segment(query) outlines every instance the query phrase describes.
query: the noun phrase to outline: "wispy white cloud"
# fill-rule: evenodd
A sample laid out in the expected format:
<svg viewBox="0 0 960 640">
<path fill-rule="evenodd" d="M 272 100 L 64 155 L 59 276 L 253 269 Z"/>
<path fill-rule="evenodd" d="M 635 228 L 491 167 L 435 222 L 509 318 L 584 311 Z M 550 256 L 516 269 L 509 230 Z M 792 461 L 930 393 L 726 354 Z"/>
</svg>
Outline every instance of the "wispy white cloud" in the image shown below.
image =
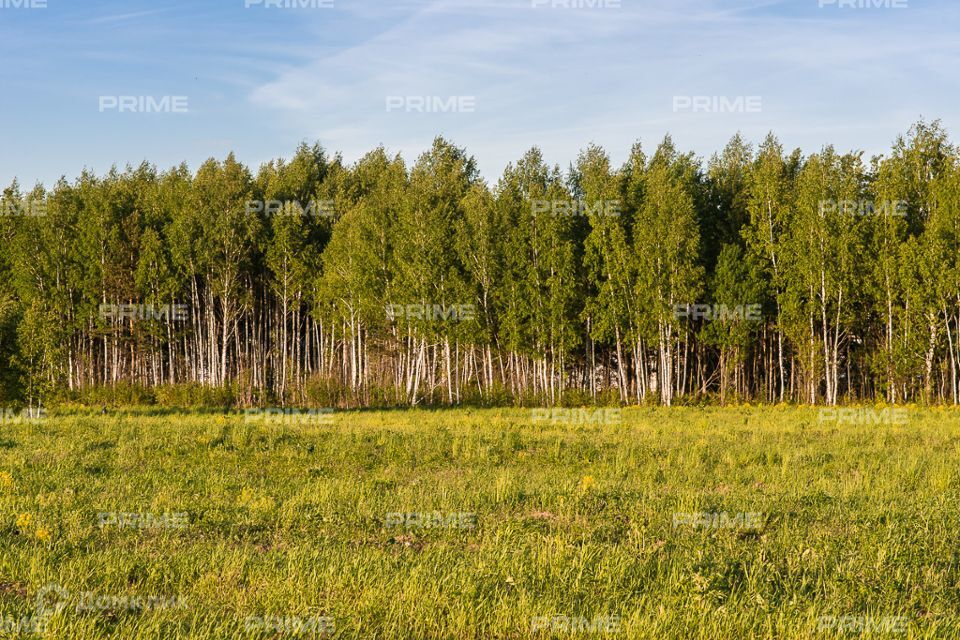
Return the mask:
<svg viewBox="0 0 960 640">
<path fill-rule="evenodd" d="M 863 13 L 854 19 L 816 11 L 782 14 L 783 1 L 622 0 L 620 9 L 533 8 L 528 0 L 440 0 L 429 4 L 401 3 L 388 11 L 405 18 L 364 43 L 291 69 L 255 89 L 249 96 L 257 107 L 282 113 L 288 125 L 356 156 L 380 142 L 397 149 L 424 149 L 435 133 L 445 133 L 477 154 L 486 172 L 497 172 L 505 162 L 534 143 L 570 158 L 591 138 L 626 150 L 637 135 L 660 137 L 669 129 L 702 153 L 739 129 L 759 139 L 770 129 L 794 133 L 806 143 L 820 131 L 901 129 L 910 123 L 889 120 L 905 103 L 883 81 L 909 82 L 923 57 L 945 61 L 957 58 L 956 36 L 947 29 L 929 31 L 929 21 L 914 23 Z M 692 114 L 672 112 L 672 95 L 761 95 L 764 109 L 761 114 Z M 476 95 L 476 112 L 432 114 L 385 112 L 386 95 Z M 912 29 L 919 32 L 909 39 L 902 35 Z"/>
<path fill-rule="evenodd" d="M 84 164 L 150 157 L 179 163 L 200 137 L 236 140 L 239 155 L 254 165 L 303 140 L 317 139 L 351 160 L 381 144 L 412 161 L 439 133 L 468 148 L 490 179 L 534 144 L 549 158 L 565 167 L 589 141 L 601 144 L 620 162 L 638 137 L 650 149 L 669 131 L 679 146 L 706 155 L 718 150 L 737 131 L 756 141 L 773 129 L 787 146 L 815 150 L 826 142 L 880 152 L 920 115 L 943 118 L 947 127 L 960 126 L 958 110 L 960 43 L 954 34 L 960 6 L 952 0 L 910 0 L 910 10 L 820 10 L 816 0 L 620 0 L 621 9 L 534 7 L 532 0 L 334 0 L 334 9 L 305 10 L 244 9 L 241 2 L 171 0 L 161 6 L 147 0 L 84 0 L 54 12 L 21 12 L 0 23 L 0 55 L 17 63 L 4 65 L 5 87 L 18 98 L 8 108 L 19 117 L 46 122 L 41 135 L 32 128 L 9 127 L 9 139 L 38 148 L 57 173 Z M 162 120 L 150 128 L 116 132 L 127 120 L 108 123 L 89 107 L 101 93 L 190 94 L 192 117 Z M 674 95 L 762 96 L 761 113 L 673 113 Z M 386 112 L 386 96 L 475 96 L 473 113 L 426 113 Z M 18 159 L 17 172 L 32 164 Z"/>
<path fill-rule="evenodd" d="M 162 8 L 158 9 L 146 10 L 107 15 L 100 16 L 85 20 L 84 23 L 88 25 L 98 25 L 112 23 L 126 22 L 160 14 L 168 11 L 168 9 Z"/>
</svg>

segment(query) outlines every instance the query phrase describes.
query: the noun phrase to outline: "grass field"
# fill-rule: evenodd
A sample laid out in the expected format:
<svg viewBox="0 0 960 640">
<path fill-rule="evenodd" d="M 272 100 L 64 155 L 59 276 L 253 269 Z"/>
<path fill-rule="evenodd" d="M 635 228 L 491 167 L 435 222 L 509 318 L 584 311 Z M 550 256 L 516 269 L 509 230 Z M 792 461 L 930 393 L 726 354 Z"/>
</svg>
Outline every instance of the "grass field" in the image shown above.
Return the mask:
<svg viewBox="0 0 960 640">
<path fill-rule="evenodd" d="M 0 635 L 64 638 L 253 638 L 298 637 L 375 638 L 788 638 L 833 637 L 960 638 L 960 411 L 910 408 L 905 424 L 823 424 L 815 408 L 749 407 L 721 409 L 624 409 L 617 425 L 532 422 L 529 409 L 339 412 L 329 420 L 254 420 L 241 414 L 129 412 L 51 416 L 35 424 L 0 423 Z"/>
</svg>

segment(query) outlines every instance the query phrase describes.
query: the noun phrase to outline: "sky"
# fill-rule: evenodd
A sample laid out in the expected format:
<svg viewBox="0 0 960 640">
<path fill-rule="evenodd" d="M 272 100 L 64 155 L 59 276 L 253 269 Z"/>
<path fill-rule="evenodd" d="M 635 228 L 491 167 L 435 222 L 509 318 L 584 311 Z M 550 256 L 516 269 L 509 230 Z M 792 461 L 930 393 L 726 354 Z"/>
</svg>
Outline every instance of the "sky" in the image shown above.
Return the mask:
<svg viewBox="0 0 960 640">
<path fill-rule="evenodd" d="M 737 132 L 757 144 L 772 130 L 786 147 L 812 153 L 831 143 L 838 151 L 863 150 L 867 157 L 885 152 L 918 119 L 940 119 L 956 140 L 960 133 L 960 2 L 945 0 L 0 0 L 0 146 L 0 185 L 52 185 L 61 175 L 72 181 L 86 168 L 99 174 L 148 160 L 162 170 L 184 162 L 194 169 L 209 157 L 221 158 L 232 151 L 253 169 L 277 157 L 290 157 L 300 142 L 316 142 L 352 163 L 379 145 L 413 163 L 438 134 L 467 149 L 491 184 L 532 145 L 540 148 L 549 163 L 565 169 L 590 142 L 601 145 L 619 165 L 637 140 L 650 153 L 668 132 L 679 148 L 709 158 Z"/>
</svg>

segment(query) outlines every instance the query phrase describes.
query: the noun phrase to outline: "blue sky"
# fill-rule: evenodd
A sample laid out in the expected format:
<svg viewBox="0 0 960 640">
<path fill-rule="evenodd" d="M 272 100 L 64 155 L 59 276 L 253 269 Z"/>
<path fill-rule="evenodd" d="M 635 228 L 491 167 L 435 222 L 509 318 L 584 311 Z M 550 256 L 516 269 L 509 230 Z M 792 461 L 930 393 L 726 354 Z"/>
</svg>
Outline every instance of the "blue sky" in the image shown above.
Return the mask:
<svg viewBox="0 0 960 640">
<path fill-rule="evenodd" d="M 438 133 L 467 148 L 491 182 L 529 147 L 539 145 L 548 161 L 566 167 L 590 141 L 602 145 L 619 165 L 636 139 L 650 152 L 668 131 L 680 148 L 708 157 L 739 130 L 752 142 L 774 130 L 786 147 L 815 151 L 825 144 L 880 154 L 919 117 L 938 118 L 960 139 L 960 4 L 954 0 L 901 0 L 907 8 L 818 6 L 822 0 L 618 0 L 548 0 L 459 0 L 332 0 L 333 8 L 269 8 L 249 0 L 46 0 L 46 8 L 26 8 L 21 0 L 0 0 L 0 86 L 3 90 L 3 117 L 0 121 L 0 184 L 52 184 L 61 174 L 72 180 L 86 167 L 98 173 L 147 160 L 164 169 L 186 160 L 192 169 L 209 156 L 221 157 L 231 150 L 253 168 L 272 158 L 290 155 L 300 141 L 318 141 L 352 162 L 380 143 L 412 162 Z M 100 110 L 100 96 L 187 96 L 188 113 L 122 113 Z M 674 111 L 674 96 L 760 96 L 763 109 L 747 113 Z M 461 112 L 427 113 L 385 108 L 386 96 L 468 96 L 474 109 Z"/>
</svg>

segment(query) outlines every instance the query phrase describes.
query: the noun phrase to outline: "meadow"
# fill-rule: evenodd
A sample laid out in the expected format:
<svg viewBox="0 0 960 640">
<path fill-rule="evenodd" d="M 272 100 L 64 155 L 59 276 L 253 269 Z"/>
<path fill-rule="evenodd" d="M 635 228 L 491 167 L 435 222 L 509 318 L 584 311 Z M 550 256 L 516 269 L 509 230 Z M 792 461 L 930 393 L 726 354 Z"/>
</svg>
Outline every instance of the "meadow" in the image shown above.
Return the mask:
<svg viewBox="0 0 960 640">
<path fill-rule="evenodd" d="M 744 406 L 725 408 L 626 408 L 601 424 L 518 409 L 384 410 L 266 417 L 233 412 L 132 409 L 121 411 L 52 413 L 40 421 L 0 421 L 0 637 L 93 638 L 476 638 L 959 638 L 960 625 L 960 410 L 911 407 L 901 422 L 825 419 L 817 408 Z"/>
</svg>

